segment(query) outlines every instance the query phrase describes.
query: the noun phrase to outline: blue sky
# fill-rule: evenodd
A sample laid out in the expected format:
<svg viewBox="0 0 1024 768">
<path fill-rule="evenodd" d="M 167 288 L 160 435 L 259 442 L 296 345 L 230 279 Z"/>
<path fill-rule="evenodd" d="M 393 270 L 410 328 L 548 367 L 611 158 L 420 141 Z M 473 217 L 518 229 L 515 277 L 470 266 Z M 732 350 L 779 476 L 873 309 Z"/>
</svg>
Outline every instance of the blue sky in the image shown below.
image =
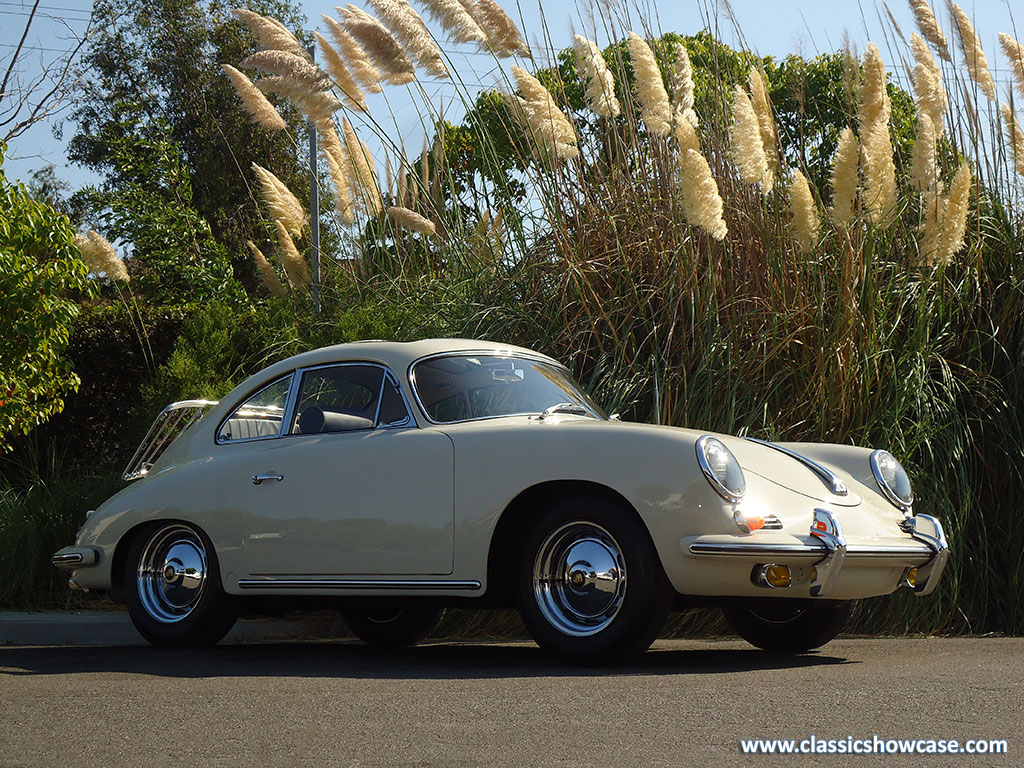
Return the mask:
<svg viewBox="0 0 1024 768">
<path fill-rule="evenodd" d="M 655 30 L 690 34 L 715 24 L 722 39 L 731 45 L 748 47 L 760 54 L 781 57 L 793 52 L 807 56 L 840 48 L 847 41 L 860 51 L 869 40 L 877 44 L 892 69 L 894 45 L 900 47 L 882 4 L 866 0 L 731 0 L 731 7 L 736 26 L 722 3 L 687 0 L 634 0 L 629 24 L 640 31 L 642 18 L 651 19 Z M 544 25 L 553 48 L 560 49 L 571 44 L 573 32 L 595 37 L 602 46 L 608 37 L 586 20 L 590 1 L 565 2 L 525 0 L 498 0 L 520 24 L 540 63 L 549 44 L 544 41 Z M 84 31 L 92 3 L 87 0 L 42 0 L 39 17 L 25 44 L 29 47 L 24 76 L 31 77 L 71 45 L 69 31 Z M 66 162 L 63 142 L 53 137 L 53 120 L 37 125 L 11 142 L 4 168 L 9 180 L 27 180 L 32 171 L 52 163 L 58 175 L 75 189 L 93 180 L 89 173 Z M 998 84 L 1008 82 L 1009 74 L 998 47 L 997 34 L 1005 30 L 1020 39 L 1024 36 L 1024 11 L 1014 20 L 1009 0 L 961 0 L 960 5 L 971 15 Z M 417 113 L 403 88 L 390 88 L 387 107 L 379 96 L 370 102 L 371 112 L 387 109 L 388 121 L 412 150 L 424 140 Z M 4 70 L 23 29 L 31 3 L 26 0 L 0 0 L 0 71 Z M 474 52 L 466 46 L 445 45 L 439 31 L 437 35 L 466 82 L 487 86 L 497 83 L 494 60 Z M 905 37 L 917 30 L 907 0 L 889 0 L 888 7 Z M 458 103 L 448 85 L 434 82 L 425 85 L 434 103 Z M 311 24 L 318 24 L 322 13 L 334 13 L 332 2 L 302 2 Z M 950 41 L 954 38 L 943 0 L 931 2 Z M 457 106 L 445 116 L 458 120 Z M 74 127 L 67 124 L 63 136 L 72 136 Z M 1023 25 L 1015 31 L 1014 21 Z"/>
</svg>

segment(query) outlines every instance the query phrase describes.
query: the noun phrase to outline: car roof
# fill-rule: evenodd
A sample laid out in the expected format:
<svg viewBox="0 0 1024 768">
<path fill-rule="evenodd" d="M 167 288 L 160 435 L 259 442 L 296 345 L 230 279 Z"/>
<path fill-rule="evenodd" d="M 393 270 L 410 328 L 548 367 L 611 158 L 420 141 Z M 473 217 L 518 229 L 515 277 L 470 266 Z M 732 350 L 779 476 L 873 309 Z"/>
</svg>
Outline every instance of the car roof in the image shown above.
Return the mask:
<svg viewBox="0 0 1024 768">
<path fill-rule="evenodd" d="M 476 352 L 490 354 L 519 354 L 542 358 L 556 362 L 549 357 L 523 347 L 481 340 L 459 339 L 427 339 L 405 342 L 372 340 L 333 345 L 295 355 L 272 365 L 257 374 L 260 379 L 271 378 L 295 369 L 341 362 L 356 361 L 374 362 L 386 365 L 397 375 L 402 376 L 409 365 L 420 358 L 449 352 L 456 353 Z"/>
</svg>

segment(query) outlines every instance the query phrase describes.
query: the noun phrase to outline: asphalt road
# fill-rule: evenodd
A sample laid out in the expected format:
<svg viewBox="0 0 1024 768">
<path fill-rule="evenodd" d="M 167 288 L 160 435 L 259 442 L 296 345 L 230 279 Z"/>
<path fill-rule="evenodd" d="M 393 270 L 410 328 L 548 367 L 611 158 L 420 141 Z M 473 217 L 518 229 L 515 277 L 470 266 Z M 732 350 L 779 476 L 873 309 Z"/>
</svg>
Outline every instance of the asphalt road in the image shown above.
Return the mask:
<svg viewBox="0 0 1024 768">
<path fill-rule="evenodd" d="M 635 667 L 594 671 L 558 666 L 529 644 L 432 644 L 397 652 L 383 652 L 353 642 L 223 646 L 200 652 L 160 651 L 146 647 L 0 647 L 0 766 L 294 766 L 562 766 L 899 765 L 930 766 L 1021 765 L 1024 752 L 1024 638 L 924 639 L 838 639 L 816 654 L 788 658 L 756 651 L 737 641 L 661 641 Z M 748 756 L 740 753 L 740 738 L 806 739 L 812 734 L 819 738 L 946 739 L 1008 739 L 1009 754 L 978 756 Z"/>
</svg>

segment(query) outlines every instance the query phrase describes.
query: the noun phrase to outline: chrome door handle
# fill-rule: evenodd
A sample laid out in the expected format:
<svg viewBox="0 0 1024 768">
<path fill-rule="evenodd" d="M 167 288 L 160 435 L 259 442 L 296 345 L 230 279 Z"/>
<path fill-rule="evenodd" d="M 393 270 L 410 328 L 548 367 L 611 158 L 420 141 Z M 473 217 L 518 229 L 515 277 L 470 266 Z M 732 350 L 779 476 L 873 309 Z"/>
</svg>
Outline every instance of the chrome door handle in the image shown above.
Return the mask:
<svg viewBox="0 0 1024 768">
<path fill-rule="evenodd" d="M 254 485 L 259 485 L 263 482 L 268 480 L 283 481 L 284 477 L 283 474 L 265 473 L 252 475 L 252 481 Z"/>
</svg>

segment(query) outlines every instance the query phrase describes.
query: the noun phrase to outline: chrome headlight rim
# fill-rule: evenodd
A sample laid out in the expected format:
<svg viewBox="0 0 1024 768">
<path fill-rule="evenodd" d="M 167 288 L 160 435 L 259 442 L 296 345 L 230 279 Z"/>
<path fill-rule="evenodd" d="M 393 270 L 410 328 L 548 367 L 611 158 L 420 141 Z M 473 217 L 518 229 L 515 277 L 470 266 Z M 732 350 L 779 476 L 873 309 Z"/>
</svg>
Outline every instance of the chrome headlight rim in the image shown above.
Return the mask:
<svg viewBox="0 0 1024 768">
<path fill-rule="evenodd" d="M 872 452 L 870 456 L 870 464 L 872 473 L 882 493 L 888 501 L 906 514 L 911 514 L 914 500 L 912 488 L 906 471 L 892 453 L 883 449 L 879 449 Z M 910 489 L 909 498 L 901 498 L 889 484 L 881 472 L 880 458 L 884 456 L 891 458 L 898 468 L 907 478 L 907 484 Z"/>
<path fill-rule="evenodd" d="M 746 483 L 742 468 L 731 450 L 719 439 L 711 435 L 704 435 L 697 439 L 695 446 L 698 464 L 709 483 L 718 494 L 727 501 L 734 504 L 740 502 L 746 495 Z M 734 489 L 727 487 L 718 477 L 713 470 L 708 459 L 706 451 L 709 444 L 716 444 L 724 450 L 739 472 L 742 486 Z"/>
</svg>

